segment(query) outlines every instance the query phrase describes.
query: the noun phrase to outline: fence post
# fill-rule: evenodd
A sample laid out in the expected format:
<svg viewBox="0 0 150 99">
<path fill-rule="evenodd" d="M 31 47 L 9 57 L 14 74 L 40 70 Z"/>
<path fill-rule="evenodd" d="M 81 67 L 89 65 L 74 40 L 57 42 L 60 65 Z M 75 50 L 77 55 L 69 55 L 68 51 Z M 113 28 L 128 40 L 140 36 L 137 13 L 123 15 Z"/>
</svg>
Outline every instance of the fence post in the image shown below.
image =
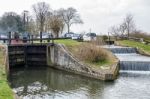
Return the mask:
<svg viewBox="0 0 150 99">
<path fill-rule="evenodd" d="M 11 42 L 11 32 L 9 32 L 8 35 L 8 43 L 10 46 Z"/>
<path fill-rule="evenodd" d="M 33 35 L 31 35 L 32 45 L 33 43 Z"/>
<path fill-rule="evenodd" d="M 42 43 L 42 32 L 40 32 L 40 43 Z"/>
<path fill-rule="evenodd" d="M 28 33 L 28 38 L 29 40 L 28 40 L 30 44 L 30 38 L 31 39 L 29 34 Z"/>
<path fill-rule="evenodd" d="M 6 40 L 4 38 L 3 43 L 6 43 Z"/>
<path fill-rule="evenodd" d="M 110 36 L 108 31 L 108 44 L 111 45 L 110 42 Z"/>
<path fill-rule="evenodd" d="M 54 44 L 54 39 L 52 34 L 51 36 L 52 40 L 52 44 Z"/>
<path fill-rule="evenodd" d="M 50 42 L 50 37 L 52 36 L 48 35 L 48 39 L 47 42 Z"/>
</svg>

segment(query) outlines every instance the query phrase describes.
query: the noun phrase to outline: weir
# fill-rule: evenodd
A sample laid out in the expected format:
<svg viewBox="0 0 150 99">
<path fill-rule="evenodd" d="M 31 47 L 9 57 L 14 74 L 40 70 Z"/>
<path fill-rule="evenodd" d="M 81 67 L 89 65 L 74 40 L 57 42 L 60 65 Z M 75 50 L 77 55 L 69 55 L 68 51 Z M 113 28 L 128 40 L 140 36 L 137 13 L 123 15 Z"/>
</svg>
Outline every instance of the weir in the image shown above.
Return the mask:
<svg viewBox="0 0 150 99">
<path fill-rule="evenodd" d="M 115 54 L 116 56 L 119 60 L 119 61 L 120 70 L 124 70 L 139 71 L 150 71 L 150 57 L 146 56 L 145 56 L 138 54 L 138 52 L 136 48 L 129 47 L 113 46 L 104 46 L 104 48 L 106 48 Z"/>
<path fill-rule="evenodd" d="M 109 49 L 111 52 L 119 54 L 120 52 L 120 54 L 125 53 L 137 53 L 137 52 L 136 48 L 134 48 L 128 47 L 130 48 L 126 47 L 119 47 L 121 48 L 117 47 L 119 48 L 109 48 Z"/>
<path fill-rule="evenodd" d="M 150 60 L 149 62 L 143 61 L 120 61 L 120 70 L 137 70 L 141 71 L 139 70 L 144 71 L 150 71 Z"/>
</svg>

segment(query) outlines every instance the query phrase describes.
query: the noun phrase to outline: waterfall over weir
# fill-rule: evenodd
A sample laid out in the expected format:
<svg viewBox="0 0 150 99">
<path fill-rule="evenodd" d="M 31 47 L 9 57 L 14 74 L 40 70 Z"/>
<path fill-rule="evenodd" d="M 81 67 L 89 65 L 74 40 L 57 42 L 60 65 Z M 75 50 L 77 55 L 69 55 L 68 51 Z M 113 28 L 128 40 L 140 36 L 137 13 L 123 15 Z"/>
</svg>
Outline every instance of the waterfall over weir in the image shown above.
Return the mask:
<svg viewBox="0 0 150 99">
<path fill-rule="evenodd" d="M 136 48 L 132 48 L 128 47 L 130 48 L 125 47 L 123 48 L 109 48 L 110 51 L 114 53 L 118 53 L 116 54 L 121 53 L 119 54 L 126 53 L 136 53 L 137 52 Z"/>
<path fill-rule="evenodd" d="M 124 47 L 111 45 L 107 45 L 102 47 L 105 48 L 116 54 L 124 54 L 133 53 L 137 53 L 137 49 L 136 48 L 128 47 Z"/>
<path fill-rule="evenodd" d="M 135 48 L 129 47 L 113 46 L 105 46 L 103 47 L 113 52 L 117 57 L 120 61 L 119 66 L 120 64 L 120 70 L 124 70 L 137 71 L 150 71 L 150 57 L 141 55 L 139 54 L 137 54 L 137 49 Z"/>
<path fill-rule="evenodd" d="M 119 65 L 120 63 L 120 70 L 136 70 L 141 71 L 139 70 L 144 71 L 150 71 L 150 62 L 136 61 L 120 61 Z"/>
</svg>

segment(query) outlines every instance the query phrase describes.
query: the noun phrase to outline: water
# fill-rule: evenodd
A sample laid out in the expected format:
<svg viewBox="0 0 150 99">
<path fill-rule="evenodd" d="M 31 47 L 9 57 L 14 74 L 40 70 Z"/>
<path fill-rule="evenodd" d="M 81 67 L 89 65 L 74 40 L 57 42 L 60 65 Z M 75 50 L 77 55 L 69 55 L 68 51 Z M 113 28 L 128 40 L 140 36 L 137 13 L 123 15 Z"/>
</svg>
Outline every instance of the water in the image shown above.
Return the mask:
<svg viewBox="0 0 150 99">
<path fill-rule="evenodd" d="M 133 70 L 146 71 L 150 71 L 150 57 L 141 55 L 139 54 L 133 53 L 131 54 L 115 54 L 118 58 L 120 61 L 120 70 Z"/>
<path fill-rule="evenodd" d="M 120 70 L 126 70 L 141 71 L 150 71 L 150 57 L 141 55 L 139 54 L 137 54 L 137 50 L 135 48 L 129 47 L 116 46 L 112 45 L 110 46 L 106 45 L 108 46 L 103 46 L 103 47 L 108 49 L 114 53 L 119 60 L 120 62 Z"/>
<path fill-rule="evenodd" d="M 119 59 L 121 61 L 129 61 L 142 62 L 150 62 L 150 57 L 141 55 L 140 54 L 132 53 L 129 54 L 129 53 L 125 54 L 115 54 Z"/>
<path fill-rule="evenodd" d="M 136 48 L 129 47 L 125 47 L 112 45 L 106 45 L 101 47 L 106 48 L 110 50 L 111 52 L 119 54 L 124 54 L 133 53 L 137 53 L 137 52 Z"/>
<path fill-rule="evenodd" d="M 9 79 L 10 85 L 17 94 L 25 99 L 150 99 L 150 72 L 132 72 L 134 71 L 129 72 L 121 71 L 121 73 L 118 79 L 112 82 L 106 82 L 98 80 L 88 78 L 77 75 L 70 73 L 53 69 L 49 68 L 29 68 L 27 69 L 14 69 L 10 74 Z"/>
</svg>

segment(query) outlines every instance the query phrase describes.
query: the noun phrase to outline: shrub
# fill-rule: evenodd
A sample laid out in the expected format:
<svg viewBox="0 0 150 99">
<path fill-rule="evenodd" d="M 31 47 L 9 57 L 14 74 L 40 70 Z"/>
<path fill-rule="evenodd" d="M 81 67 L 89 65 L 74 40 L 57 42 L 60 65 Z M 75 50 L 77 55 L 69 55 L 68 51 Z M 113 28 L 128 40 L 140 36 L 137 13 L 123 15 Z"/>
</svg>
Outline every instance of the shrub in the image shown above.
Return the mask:
<svg viewBox="0 0 150 99">
<path fill-rule="evenodd" d="M 147 33 L 137 32 L 139 33 L 134 33 L 130 34 L 131 37 L 142 38 L 145 40 L 149 40 L 150 42 L 150 35 Z"/>
<path fill-rule="evenodd" d="M 105 42 L 108 38 L 108 36 L 107 35 L 103 35 L 102 37 Z"/>
<path fill-rule="evenodd" d="M 102 48 L 101 47 L 97 47 L 95 44 L 85 43 L 86 44 L 81 44 L 79 47 L 78 56 L 77 57 L 84 61 L 93 62 L 97 62 L 104 61 L 108 59 L 108 55 L 106 51 Z"/>
</svg>

